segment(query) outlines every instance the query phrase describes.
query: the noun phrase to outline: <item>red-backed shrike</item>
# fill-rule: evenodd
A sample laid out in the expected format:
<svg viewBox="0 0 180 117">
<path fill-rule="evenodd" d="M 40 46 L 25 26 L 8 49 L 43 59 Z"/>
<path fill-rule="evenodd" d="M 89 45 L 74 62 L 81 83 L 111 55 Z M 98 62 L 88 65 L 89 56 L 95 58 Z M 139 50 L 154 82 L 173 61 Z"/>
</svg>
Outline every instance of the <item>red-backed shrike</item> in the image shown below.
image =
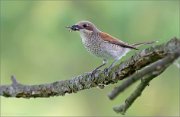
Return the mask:
<svg viewBox="0 0 180 117">
<path fill-rule="evenodd" d="M 92 53 L 94 55 L 103 59 L 103 64 L 97 67 L 92 73 L 95 73 L 98 69 L 107 64 L 108 61 L 106 60 L 110 59 L 114 59 L 113 63 L 110 66 L 106 71 L 109 71 L 115 64 L 115 63 L 128 53 L 131 50 L 137 50 L 137 47 L 141 45 L 155 43 L 153 42 L 144 42 L 140 43 L 132 44 L 131 45 L 120 40 L 106 33 L 101 31 L 92 23 L 88 21 L 81 21 L 77 23 L 76 24 L 69 27 L 71 31 L 79 31 L 82 41 L 83 45 L 84 45 L 88 52 Z"/>
</svg>

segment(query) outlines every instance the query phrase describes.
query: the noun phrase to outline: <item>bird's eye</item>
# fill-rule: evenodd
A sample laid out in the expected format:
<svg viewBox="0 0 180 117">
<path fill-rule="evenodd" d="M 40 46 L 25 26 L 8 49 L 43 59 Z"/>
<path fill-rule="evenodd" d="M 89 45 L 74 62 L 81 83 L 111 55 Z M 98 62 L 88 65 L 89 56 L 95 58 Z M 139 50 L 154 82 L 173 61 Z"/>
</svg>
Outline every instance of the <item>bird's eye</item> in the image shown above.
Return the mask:
<svg viewBox="0 0 180 117">
<path fill-rule="evenodd" d="M 84 29 L 85 28 L 89 26 L 87 24 L 83 24 Z"/>
</svg>

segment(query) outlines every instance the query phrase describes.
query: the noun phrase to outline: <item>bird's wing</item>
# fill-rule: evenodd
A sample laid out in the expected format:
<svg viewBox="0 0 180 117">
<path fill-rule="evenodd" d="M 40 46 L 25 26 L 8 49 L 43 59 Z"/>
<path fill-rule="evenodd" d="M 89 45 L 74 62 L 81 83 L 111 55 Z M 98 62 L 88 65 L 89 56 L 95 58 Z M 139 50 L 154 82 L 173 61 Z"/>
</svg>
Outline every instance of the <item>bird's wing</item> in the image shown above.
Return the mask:
<svg viewBox="0 0 180 117">
<path fill-rule="evenodd" d="M 137 48 L 131 45 L 129 45 L 126 43 L 122 41 L 121 41 L 114 37 L 106 33 L 102 32 L 100 32 L 100 36 L 102 40 L 103 38 L 103 40 L 112 44 L 113 44 L 127 48 L 134 49 L 138 50 L 137 49 Z"/>
</svg>

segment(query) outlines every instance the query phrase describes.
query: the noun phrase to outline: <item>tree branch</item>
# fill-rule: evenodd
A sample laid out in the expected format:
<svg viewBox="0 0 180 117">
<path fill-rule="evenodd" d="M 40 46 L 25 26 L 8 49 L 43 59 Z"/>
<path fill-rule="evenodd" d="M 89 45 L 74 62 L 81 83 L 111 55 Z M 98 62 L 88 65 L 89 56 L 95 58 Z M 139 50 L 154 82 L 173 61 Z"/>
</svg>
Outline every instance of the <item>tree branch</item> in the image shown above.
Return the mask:
<svg viewBox="0 0 180 117">
<path fill-rule="evenodd" d="M 78 91 L 91 88 L 98 86 L 102 86 L 110 84 L 117 83 L 118 81 L 123 79 L 129 76 L 134 73 L 135 73 L 142 68 L 169 55 L 171 55 L 180 51 L 180 40 L 176 38 L 174 38 L 165 44 L 159 45 L 145 49 L 136 54 L 129 59 L 117 65 L 109 72 L 108 76 L 104 75 L 104 71 L 100 71 L 95 74 L 95 76 L 91 76 L 89 73 L 85 73 L 69 80 L 60 81 L 52 82 L 54 83 L 35 85 L 28 85 L 22 84 L 17 82 L 13 76 L 12 81 L 14 82 L 10 85 L 0 85 L 0 96 L 11 97 L 21 97 L 25 98 L 38 97 L 45 97 L 56 96 L 61 95 L 62 96 L 66 94 L 67 93 L 75 93 Z M 174 60 L 179 57 L 179 53 L 178 55 Z"/>
<path fill-rule="evenodd" d="M 140 70 L 133 74 L 127 78 L 126 79 L 120 86 L 114 88 L 113 91 L 108 94 L 109 99 L 111 99 L 111 100 L 118 96 L 121 93 L 130 86 L 140 79 L 142 80 L 140 81 L 144 81 L 144 78 L 143 77 L 147 75 L 149 76 L 153 76 L 153 78 L 161 74 L 168 66 L 174 62 L 175 59 L 179 57 L 180 53 L 180 51 L 178 50 L 176 51 L 175 52 L 168 55 L 164 58 L 160 59 L 157 61 L 147 66 L 146 66 Z M 155 75 L 151 73 L 156 73 L 157 72 L 160 74 Z M 160 70 L 161 72 L 158 71 Z"/>
<path fill-rule="evenodd" d="M 113 91 L 111 94 L 111 98 L 117 96 L 117 94 L 122 92 L 122 91 L 128 87 L 133 83 L 139 79 L 143 77 L 144 77 L 141 81 L 141 82 L 138 86 L 126 100 L 125 103 L 119 106 L 114 107 L 113 110 L 118 113 L 125 114 L 126 111 L 133 103 L 141 94 L 143 90 L 144 90 L 146 86 L 149 86 L 149 82 L 154 78 L 162 73 L 174 60 L 174 58 L 175 58 L 180 55 L 180 51 L 175 54 L 171 55 L 169 55 L 166 57 L 153 63 L 136 74 L 132 75 L 132 77 L 128 77 L 133 79 L 129 80 L 131 79 L 127 79 L 124 83 L 114 90 Z"/>
</svg>

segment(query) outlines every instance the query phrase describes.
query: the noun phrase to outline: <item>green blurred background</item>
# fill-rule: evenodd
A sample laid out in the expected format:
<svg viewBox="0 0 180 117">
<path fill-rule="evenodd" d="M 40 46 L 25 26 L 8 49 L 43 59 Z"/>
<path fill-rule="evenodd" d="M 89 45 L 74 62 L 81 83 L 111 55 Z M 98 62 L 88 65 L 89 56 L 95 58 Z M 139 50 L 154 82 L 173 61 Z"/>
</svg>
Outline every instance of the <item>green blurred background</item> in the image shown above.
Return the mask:
<svg viewBox="0 0 180 117">
<path fill-rule="evenodd" d="M 74 2 L 70 1 L 31 1 L 27 2 L 23 1 L 1 1 L 1 22 L 0 26 L 1 36 L 1 74 L 1 84 L 11 84 L 10 77 L 13 73 L 17 77 L 18 81 L 25 84 L 31 84 L 50 83 L 54 81 L 61 80 L 70 79 L 74 76 L 90 71 L 103 62 L 99 59 L 89 54 L 84 48 L 78 33 L 76 32 L 71 33 L 64 27 L 73 24 L 81 20 L 89 20 L 96 24 L 100 29 L 111 34 L 112 35 L 130 43 L 152 40 L 159 40 L 159 43 L 167 42 L 171 38 L 175 36 L 179 38 L 179 1 L 96 1 L 88 2 L 78 1 Z M 117 84 L 106 86 L 103 90 L 96 88 L 81 91 L 75 94 L 68 94 L 63 97 L 40 98 L 34 99 L 27 99 L 7 98 L 1 97 L 1 116 L 41 116 L 45 115 L 52 116 L 59 115 L 63 116 L 68 115 L 84 116 L 86 115 L 97 116 L 120 115 L 115 113 L 112 109 L 112 107 L 123 102 L 136 86 L 130 88 L 116 99 L 111 101 L 107 98 L 107 94 L 116 86 L 121 82 Z M 176 66 L 172 65 L 161 75 L 152 81 L 150 85 L 143 93 L 128 111 L 126 115 L 148 116 L 179 116 L 179 73 Z M 127 58 L 135 52 L 132 52 L 122 59 Z"/>
</svg>

